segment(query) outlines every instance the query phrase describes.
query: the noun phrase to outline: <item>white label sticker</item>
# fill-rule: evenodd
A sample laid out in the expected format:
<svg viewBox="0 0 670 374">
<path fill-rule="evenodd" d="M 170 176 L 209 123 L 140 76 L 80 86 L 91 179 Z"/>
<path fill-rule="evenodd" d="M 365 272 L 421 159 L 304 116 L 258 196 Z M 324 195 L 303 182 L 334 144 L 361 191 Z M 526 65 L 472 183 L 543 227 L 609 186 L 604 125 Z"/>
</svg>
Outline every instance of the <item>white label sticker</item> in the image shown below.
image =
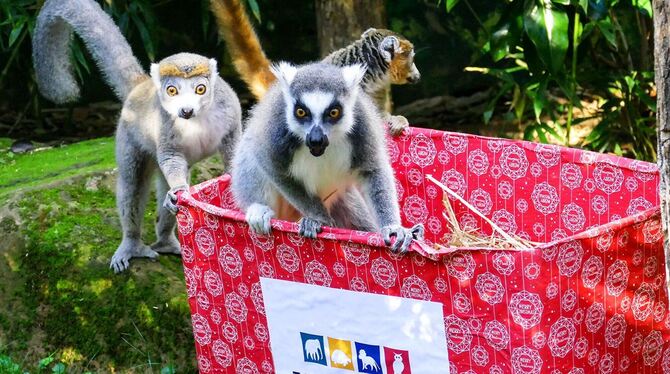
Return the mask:
<svg viewBox="0 0 670 374">
<path fill-rule="evenodd" d="M 448 367 L 449 364 L 442 303 L 407 298 L 351 291 L 268 278 L 260 279 L 275 369 L 279 374 L 308 373 L 384 373 L 391 374 L 432 373 L 436 367 Z"/>
</svg>

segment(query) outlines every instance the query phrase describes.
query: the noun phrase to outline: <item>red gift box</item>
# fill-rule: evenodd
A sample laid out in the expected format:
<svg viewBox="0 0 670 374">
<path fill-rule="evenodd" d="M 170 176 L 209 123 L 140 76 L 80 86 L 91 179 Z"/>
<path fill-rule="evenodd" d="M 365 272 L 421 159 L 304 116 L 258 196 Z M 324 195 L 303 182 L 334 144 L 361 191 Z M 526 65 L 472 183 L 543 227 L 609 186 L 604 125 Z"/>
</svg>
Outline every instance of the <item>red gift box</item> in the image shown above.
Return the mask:
<svg viewBox="0 0 670 374">
<path fill-rule="evenodd" d="M 295 364 L 295 373 L 313 372 L 446 373 L 670 373 L 670 325 L 658 190 L 659 174 L 654 164 L 563 147 L 414 128 L 389 142 L 388 148 L 394 168 L 403 223 L 407 226 L 423 223 L 427 231 L 425 244 L 413 243 L 411 252 L 400 256 L 387 251 L 379 234 L 327 228 L 314 241 L 297 235 L 297 223 L 274 220 L 270 237 L 254 235 L 244 221 L 244 214 L 235 208 L 227 175 L 195 186 L 179 200 L 178 228 L 200 372 L 261 373 L 281 372 Z M 538 244 L 531 249 L 455 248 L 438 253 L 431 243 L 444 244 L 447 236 L 443 190 L 425 178 L 431 174 L 506 231 Z M 457 200 L 449 199 L 461 225 L 491 236 L 491 227 Z M 394 357 L 381 357 L 386 352 L 404 352 L 393 367 Z M 420 365 L 430 362 L 441 362 L 429 372 Z M 403 343 L 426 338 L 427 344 Z M 362 320 L 371 329 L 353 325 Z M 287 326 L 289 319 L 302 326 Z"/>
</svg>

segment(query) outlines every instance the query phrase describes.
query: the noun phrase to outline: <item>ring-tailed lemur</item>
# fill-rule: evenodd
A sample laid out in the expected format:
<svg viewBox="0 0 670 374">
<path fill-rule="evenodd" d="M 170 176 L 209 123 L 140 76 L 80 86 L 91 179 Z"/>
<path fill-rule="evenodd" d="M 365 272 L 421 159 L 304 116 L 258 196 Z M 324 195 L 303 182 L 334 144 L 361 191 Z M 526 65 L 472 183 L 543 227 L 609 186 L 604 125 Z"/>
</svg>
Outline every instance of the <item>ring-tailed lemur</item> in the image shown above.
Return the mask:
<svg viewBox="0 0 670 374">
<path fill-rule="evenodd" d="M 368 65 L 363 82 L 364 91 L 373 98 L 384 115 L 384 119 L 390 126 L 391 134 L 400 134 L 408 125 L 407 118 L 390 114 L 391 104 L 386 92 L 391 84 L 417 83 L 420 79 L 420 73 L 414 62 L 414 45 L 404 37 L 389 30 L 370 28 L 362 34 L 360 38 L 348 46 L 333 52 L 322 60 L 340 66 L 355 64 Z M 266 93 L 275 79 L 270 70 L 270 63 L 262 48 L 255 32 L 240 0 L 211 0 L 211 8 L 217 20 L 219 31 L 225 42 L 235 67 L 254 95 L 258 100 Z"/>
<path fill-rule="evenodd" d="M 109 84 L 120 100 L 124 102 L 116 134 L 116 155 L 118 173 L 116 197 L 124 238 L 112 258 L 110 267 L 119 273 L 127 268 L 132 257 L 157 257 L 159 253 L 180 253 L 180 247 L 174 233 L 176 221 L 173 213 L 176 191 L 187 188 L 189 181 L 189 167 L 194 163 L 220 150 L 226 168 L 229 168 L 235 142 L 241 132 L 241 110 L 239 100 L 229 85 L 218 76 L 216 60 L 193 54 L 183 53 L 171 56 L 151 65 L 150 76 L 144 72 L 117 26 L 98 4 L 90 0 L 73 0 L 67 1 L 47 0 L 39 13 L 33 39 L 33 55 L 39 88 L 44 96 L 58 104 L 76 100 L 79 95 L 79 88 L 74 77 L 69 53 L 73 30 L 82 38 Z M 156 226 L 157 242 L 148 247 L 141 241 L 141 224 L 152 175 L 157 168 L 161 171 L 157 185 L 158 212 Z"/>
<path fill-rule="evenodd" d="M 401 226 L 401 222 L 393 173 L 386 149 L 386 141 L 380 118 L 370 98 L 358 88 L 365 72 L 364 67 L 357 65 L 342 67 L 321 63 L 295 67 L 287 63 L 281 63 L 272 69 L 278 80 L 252 111 L 235 153 L 232 171 L 232 191 L 237 203 L 245 212 L 247 222 L 255 232 L 266 234 L 270 231 L 270 219 L 274 217 L 284 199 L 302 214 L 299 233 L 314 239 L 324 225 L 374 231 L 381 229 L 386 244 L 391 246 L 391 236 L 397 237 L 392 250 L 404 252 L 408 248 L 415 232 Z"/>
</svg>

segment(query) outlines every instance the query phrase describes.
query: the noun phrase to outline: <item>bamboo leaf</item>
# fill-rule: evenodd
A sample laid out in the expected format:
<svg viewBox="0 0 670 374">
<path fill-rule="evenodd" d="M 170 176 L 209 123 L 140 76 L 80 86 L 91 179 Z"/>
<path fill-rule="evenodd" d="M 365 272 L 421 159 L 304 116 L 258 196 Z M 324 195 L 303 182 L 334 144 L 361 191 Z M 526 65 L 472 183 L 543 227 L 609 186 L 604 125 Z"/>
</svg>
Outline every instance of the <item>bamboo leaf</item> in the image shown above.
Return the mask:
<svg viewBox="0 0 670 374">
<path fill-rule="evenodd" d="M 598 28 L 607 41 L 613 48 L 618 49 L 615 31 L 610 19 L 611 18 L 607 17 L 603 19 L 596 22 Z"/>
<path fill-rule="evenodd" d="M 18 27 L 13 28 L 10 34 L 8 43 L 8 47 L 11 47 L 16 41 L 21 34 L 24 28 L 24 24 L 23 23 Z"/>
<path fill-rule="evenodd" d="M 453 8 L 459 1 L 460 0 L 446 0 L 445 4 L 447 12 L 450 12 Z"/>
<path fill-rule="evenodd" d="M 155 61 L 155 52 L 153 43 L 149 32 L 145 25 L 139 18 L 135 13 L 131 13 L 131 17 L 140 34 L 140 36 L 145 47 L 147 55 L 151 61 Z"/>
<path fill-rule="evenodd" d="M 649 17 L 652 17 L 653 13 L 652 5 L 651 0 L 633 0 L 633 5 L 638 8 L 641 12 L 642 13 Z"/>
<path fill-rule="evenodd" d="M 579 4 L 579 5 L 583 10 L 585 14 L 588 14 L 588 10 L 589 0 L 578 0 Z"/>
<path fill-rule="evenodd" d="M 561 11 L 552 9 L 542 6 L 536 4 L 528 14 L 524 18 L 524 27 L 528 36 L 537 49 L 539 57 L 547 68 L 554 74 L 558 73 L 563 67 L 569 43 L 568 27 L 569 21 L 567 14 Z"/>
<path fill-rule="evenodd" d="M 247 2 L 254 16 L 260 24 L 261 20 L 261 16 L 259 6 L 257 2 L 257 0 L 247 0 Z"/>
<path fill-rule="evenodd" d="M 533 99 L 533 107 L 536 120 L 539 124 L 541 122 L 540 118 L 545 108 L 548 104 L 546 96 L 546 91 L 548 83 L 548 79 L 544 79 L 539 85 L 534 94 Z"/>
</svg>

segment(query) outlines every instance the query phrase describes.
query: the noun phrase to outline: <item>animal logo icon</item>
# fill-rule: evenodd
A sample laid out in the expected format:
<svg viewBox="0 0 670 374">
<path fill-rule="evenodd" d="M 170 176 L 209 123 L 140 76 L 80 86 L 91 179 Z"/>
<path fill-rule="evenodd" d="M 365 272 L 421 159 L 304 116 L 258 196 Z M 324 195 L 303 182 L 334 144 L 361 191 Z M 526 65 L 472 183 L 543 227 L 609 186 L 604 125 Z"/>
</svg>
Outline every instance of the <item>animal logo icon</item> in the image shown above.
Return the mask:
<svg viewBox="0 0 670 374">
<path fill-rule="evenodd" d="M 379 374 L 384 372 L 380 346 L 367 344 L 359 342 L 355 342 L 355 352 L 357 352 L 357 360 L 358 372 L 369 374 Z M 386 369 L 387 374 L 391 372 Z"/>
<path fill-rule="evenodd" d="M 359 355 L 358 356 L 362 363 L 362 370 L 368 370 L 368 368 L 370 368 L 369 370 L 379 371 L 380 370 L 379 366 L 376 361 L 373 357 L 368 356 L 364 349 L 360 349 L 359 351 Z"/>
<path fill-rule="evenodd" d="M 412 374 L 411 366 L 411 362 L 409 354 L 409 351 L 397 349 L 386 347 L 384 347 L 384 352 L 386 371 L 389 374 Z"/>
<path fill-rule="evenodd" d="M 344 369 L 348 370 L 355 371 L 353 360 L 356 351 L 352 349 L 352 342 L 348 340 L 339 339 L 328 337 L 328 350 L 330 358 L 330 365 L 334 368 Z"/>
<path fill-rule="evenodd" d="M 325 352 L 324 341 L 324 337 L 319 335 L 314 335 L 302 332 L 300 332 L 301 337 L 303 358 L 305 362 L 309 363 L 313 363 L 321 365 L 327 366 L 327 355 Z"/>
<path fill-rule="evenodd" d="M 392 365 L 393 370 L 393 374 L 402 374 L 403 370 L 404 370 L 405 366 L 403 362 L 403 358 L 401 354 L 397 353 L 394 354 L 393 367 Z"/>
<path fill-rule="evenodd" d="M 332 352 L 331 357 L 331 362 L 340 366 L 348 366 L 351 362 L 351 358 L 350 358 L 342 351 L 338 349 L 337 349 Z"/>
<path fill-rule="evenodd" d="M 317 361 L 323 358 L 323 353 L 321 347 L 321 342 L 316 339 L 309 339 L 305 341 L 305 354 L 308 358 L 312 360 Z"/>
</svg>

